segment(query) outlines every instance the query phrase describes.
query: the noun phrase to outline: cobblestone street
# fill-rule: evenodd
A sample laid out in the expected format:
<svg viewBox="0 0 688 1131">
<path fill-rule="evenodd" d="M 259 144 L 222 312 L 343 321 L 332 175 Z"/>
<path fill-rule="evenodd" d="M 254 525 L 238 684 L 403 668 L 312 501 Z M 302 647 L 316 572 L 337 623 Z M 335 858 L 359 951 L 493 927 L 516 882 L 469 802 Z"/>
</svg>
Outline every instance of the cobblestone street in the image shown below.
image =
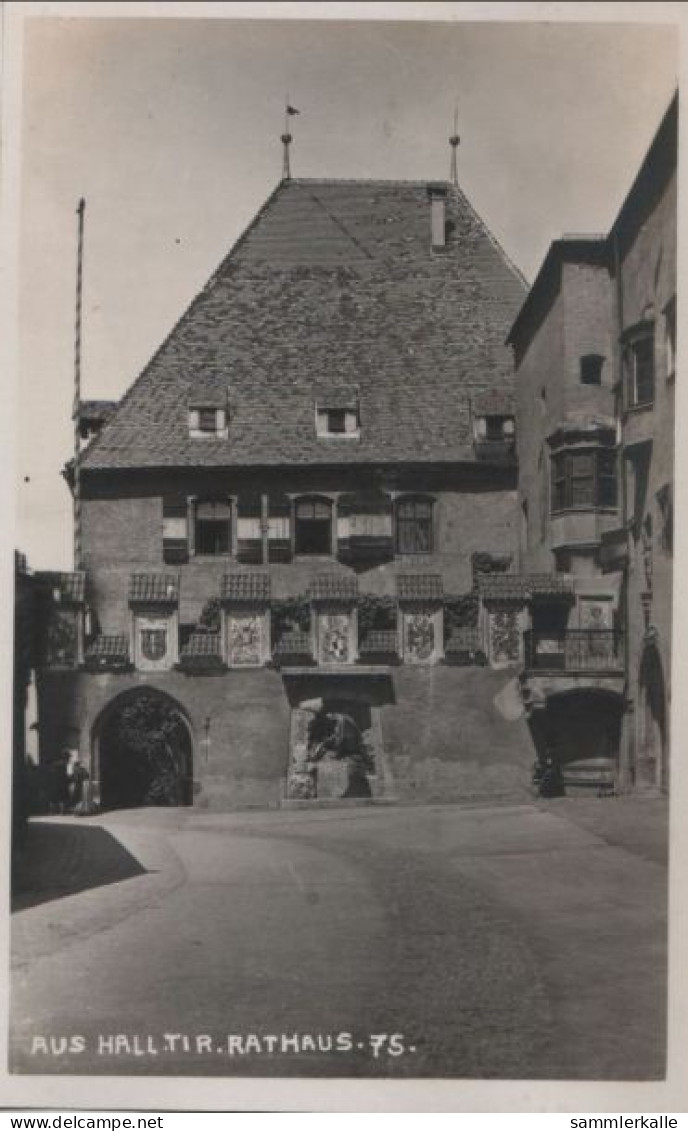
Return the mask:
<svg viewBox="0 0 688 1131">
<path fill-rule="evenodd" d="M 509 807 L 342 808 L 329 811 L 198 814 L 190 810 L 123 811 L 89 819 L 51 818 L 31 823 L 13 923 L 12 1064 L 14 1072 L 55 1073 L 586 1079 L 655 1079 L 663 1076 L 665 1015 L 666 803 L 658 800 L 562 801 Z"/>
</svg>

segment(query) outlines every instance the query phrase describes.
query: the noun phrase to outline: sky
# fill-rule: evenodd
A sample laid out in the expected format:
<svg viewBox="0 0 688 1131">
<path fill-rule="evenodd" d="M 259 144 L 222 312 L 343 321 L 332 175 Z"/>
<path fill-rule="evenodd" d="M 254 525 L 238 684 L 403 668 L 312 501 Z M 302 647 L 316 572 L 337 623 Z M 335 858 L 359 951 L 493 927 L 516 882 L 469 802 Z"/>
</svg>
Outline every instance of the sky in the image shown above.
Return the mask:
<svg viewBox="0 0 688 1131">
<path fill-rule="evenodd" d="M 59 472 L 72 454 L 73 345 L 77 202 L 86 198 L 84 269 L 82 396 L 116 399 L 128 388 L 281 177 L 283 110 L 286 96 L 301 113 L 292 119 L 292 175 L 308 177 L 436 179 L 448 177 L 454 106 L 459 105 L 459 181 L 475 207 L 527 278 L 533 279 L 551 240 L 564 233 L 608 231 L 676 87 L 677 31 L 669 25 L 629 23 L 374 21 L 130 18 L 138 5 L 120 4 L 111 18 L 32 18 L 24 27 L 16 452 L 17 544 L 34 568 L 72 568 L 71 498 Z"/>
</svg>

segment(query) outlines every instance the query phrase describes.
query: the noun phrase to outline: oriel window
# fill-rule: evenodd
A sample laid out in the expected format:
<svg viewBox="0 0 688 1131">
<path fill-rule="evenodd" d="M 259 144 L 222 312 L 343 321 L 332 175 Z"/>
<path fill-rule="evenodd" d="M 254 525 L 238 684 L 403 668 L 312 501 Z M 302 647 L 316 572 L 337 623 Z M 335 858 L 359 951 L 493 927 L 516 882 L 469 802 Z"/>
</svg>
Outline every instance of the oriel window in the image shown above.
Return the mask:
<svg viewBox="0 0 688 1131">
<path fill-rule="evenodd" d="M 578 449 L 555 453 L 551 459 L 551 504 L 553 513 L 570 509 L 590 509 L 598 507 L 616 507 L 617 501 L 616 453 L 614 448 Z"/>
</svg>

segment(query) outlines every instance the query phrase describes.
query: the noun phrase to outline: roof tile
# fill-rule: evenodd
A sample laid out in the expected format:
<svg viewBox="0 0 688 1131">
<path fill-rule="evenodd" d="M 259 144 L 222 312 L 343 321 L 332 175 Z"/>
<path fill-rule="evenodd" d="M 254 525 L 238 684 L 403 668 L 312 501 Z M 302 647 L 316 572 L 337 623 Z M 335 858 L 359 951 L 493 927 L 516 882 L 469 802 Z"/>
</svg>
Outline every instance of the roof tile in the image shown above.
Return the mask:
<svg viewBox="0 0 688 1131">
<path fill-rule="evenodd" d="M 177 603 L 179 598 L 179 578 L 177 574 L 163 573 L 135 573 L 130 576 L 129 595 L 129 603 L 163 603 L 168 604 Z"/>
<path fill-rule="evenodd" d="M 314 577 L 309 586 L 309 596 L 312 601 L 326 601 L 330 600 L 341 601 L 355 601 L 358 595 L 358 582 L 355 576 L 344 574 L 325 574 Z"/>
<path fill-rule="evenodd" d="M 246 602 L 252 602 L 257 601 L 266 602 L 270 600 L 271 592 L 271 582 L 269 573 L 253 570 L 237 571 L 224 575 L 222 582 L 222 597 L 223 601 Z"/>
<path fill-rule="evenodd" d="M 129 641 L 126 635 L 115 635 L 100 635 L 94 639 L 87 649 L 85 655 L 86 660 L 129 662 Z"/>
<path fill-rule="evenodd" d="M 573 582 L 567 575 L 545 574 L 503 574 L 479 575 L 477 579 L 478 590 L 481 597 L 485 599 L 498 598 L 507 600 L 514 599 L 522 599 L 527 600 L 540 595 L 569 595 L 573 593 Z"/>
<path fill-rule="evenodd" d="M 182 662 L 187 659 L 203 657 L 216 657 L 220 658 L 221 651 L 220 644 L 220 637 L 219 633 L 193 633 L 189 637 L 181 651 L 181 658 Z"/>
<path fill-rule="evenodd" d="M 34 576 L 40 584 L 59 592 L 60 600 L 65 603 L 78 604 L 83 604 L 85 600 L 86 574 L 82 571 L 65 572 L 45 571 L 39 571 Z"/>
<path fill-rule="evenodd" d="M 471 400 L 482 391 L 513 388 L 512 360 L 503 340 L 526 294 L 525 284 L 458 187 L 447 186 L 448 245 L 442 256 L 431 252 L 430 206 L 425 182 L 350 182 L 293 180 L 283 181 L 181 319 L 84 454 L 82 470 L 145 467 L 206 467 L 332 463 L 332 446 L 317 439 L 313 406 L 316 390 L 324 385 L 348 389 L 358 386 L 362 428 L 358 443 L 337 446 L 339 464 L 475 460 L 471 431 Z M 207 439 L 201 446 L 189 436 L 187 407 L 196 398 L 224 385 L 231 386 L 228 438 Z"/>
<path fill-rule="evenodd" d="M 410 573 L 406 574 L 398 574 L 396 579 L 397 587 L 397 596 L 400 601 L 409 600 L 441 600 L 443 596 L 443 583 L 441 575 L 430 573 Z"/>
</svg>

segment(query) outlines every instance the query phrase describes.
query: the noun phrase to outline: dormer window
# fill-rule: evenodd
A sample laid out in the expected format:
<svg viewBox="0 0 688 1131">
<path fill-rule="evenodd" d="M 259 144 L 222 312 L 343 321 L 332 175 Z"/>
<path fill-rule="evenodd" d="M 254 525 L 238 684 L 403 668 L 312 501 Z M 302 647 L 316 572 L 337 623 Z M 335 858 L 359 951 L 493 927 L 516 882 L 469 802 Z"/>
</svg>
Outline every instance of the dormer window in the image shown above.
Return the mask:
<svg viewBox="0 0 688 1131">
<path fill-rule="evenodd" d="M 218 430 L 218 412 L 214 409 L 200 409 L 198 412 L 198 430 L 204 433 L 209 433 L 216 434 Z"/>
<path fill-rule="evenodd" d="M 228 423 L 228 391 L 226 387 L 207 386 L 200 389 L 195 389 L 187 402 L 189 436 L 193 439 L 226 439 Z"/>
<path fill-rule="evenodd" d="M 347 415 L 346 411 L 341 409 L 333 409 L 326 412 L 326 419 L 327 431 L 331 434 L 337 434 L 346 433 Z"/>
<path fill-rule="evenodd" d="M 356 439 L 360 437 L 360 419 L 357 388 L 344 387 L 320 391 L 316 397 L 316 435 L 320 438 L 334 437 L 348 439 Z"/>
<path fill-rule="evenodd" d="M 497 442 L 512 441 L 515 435 L 515 421 L 512 415 L 487 414 L 476 418 L 475 426 L 477 441 Z"/>
<path fill-rule="evenodd" d="M 227 413 L 225 408 L 207 406 L 203 407 L 190 408 L 188 416 L 190 438 L 227 438 Z"/>
</svg>

